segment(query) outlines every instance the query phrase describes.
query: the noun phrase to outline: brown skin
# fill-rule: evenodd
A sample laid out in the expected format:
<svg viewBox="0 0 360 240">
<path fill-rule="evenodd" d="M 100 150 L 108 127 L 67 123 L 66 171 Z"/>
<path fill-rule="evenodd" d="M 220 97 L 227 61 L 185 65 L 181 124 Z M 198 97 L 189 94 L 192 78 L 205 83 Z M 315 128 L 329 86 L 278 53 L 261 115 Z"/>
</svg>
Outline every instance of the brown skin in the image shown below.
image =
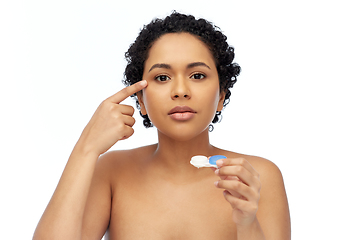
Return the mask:
<svg viewBox="0 0 360 240">
<path fill-rule="evenodd" d="M 99 223 L 108 222 L 111 213 L 111 219 L 108 235 L 113 239 L 248 239 L 262 239 L 260 238 L 245 237 L 244 234 L 252 235 L 251 227 L 237 237 L 236 225 L 233 220 L 233 210 L 230 204 L 225 200 L 221 189 L 214 187 L 213 183 L 219 179 L 210 168 L 203 168 L 199 169 L 192 167 L 187 171 L 177 173 L 169 170 L 153 161 L 153 157 L 145 158 L 157 150 L 157 144 L 141 148 L 127 151 L 109 152 L 99 161 L 93 184 L 89 197 L 92 201 L 88 203 L 86 212 L 83 232 L 87 233 L 88 238 L 82 239 L 100 239 L 91 236 L 100 236 L 106 229 L 108 225 L 103 225 L 99 235 Z M 274 164 L 262 158 L 248 156 L 213 148 L 208 155 L 225 155 L 232 159 L 245 158 L 259 172 L 266 182 L 262 183 L 261 198 L 258 211 L 256 215 L 266 239 L 290 239 L 288 212 L 286 197 L 280 172 Z M 119 159 L 130 159 L 127 161 L 119 161 Z M 110 184 L 113 190 L 109 189 Z"/>
<path fill-rule="evenodd" d="M 282 177 L 278 168 L 270 161 L 257 157 L 244 155 L 216 148 L 209 143 L 208 126 L 213 118 L 216 110 L 221 110 L 225 94 L 220 93 L 217 72 L 213 58 L 206 45 L 190 34 L 184 33 L 163 35 L 151 48 L 145 66 L 143 78 L 147 80 L 147 86 L 136 84 L 124 89 L 102 103 L 85 129 L 73 151 L 57 188 L 34 234 L 34 239 L 100 239 L 108 228 L 107 239 L 272 239 L 281 240 L 290 239 L 290 223 L 288 205 Z M 97 158 L 119 140 L 128 138 L 133 132 L 133 108 L 120 104 L 123 99 L 143 89 L 138 95 L 142 113 L 147 114 L 158 130 L 158 144 L 125 151 L 112 151 Z M 188 163 L 193 155 L 224 155 L 228 158 L 218 161 L 219 170 L 204 168 L 198 169 Z M 173 119 L 167 114 L 174 106 L 189 106 L 196 112 L 191 119 L 183 121 Z M 191 63 L 202 63 L 195 66 Z"/>
</svg>

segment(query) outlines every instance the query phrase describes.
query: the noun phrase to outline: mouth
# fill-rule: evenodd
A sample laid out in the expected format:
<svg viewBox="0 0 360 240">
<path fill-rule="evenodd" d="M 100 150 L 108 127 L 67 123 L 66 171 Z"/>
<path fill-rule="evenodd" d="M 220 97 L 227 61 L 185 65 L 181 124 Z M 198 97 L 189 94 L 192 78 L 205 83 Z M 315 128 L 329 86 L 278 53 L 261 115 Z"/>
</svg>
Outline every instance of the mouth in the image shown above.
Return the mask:
<svg viewBox="0 0 360 240">
<path fill-rule="evenodd" d="M 196 111 L 191 108 L 187 106 L 177 106 L 170 110 L 168 114 L 173 120 L 184 121 L 188 120 L 194 117 L 196 113 Z"/>
<path fill-rule="evenodd" d="M 186 112 L 192 113 L 196 113 L 196 111 L 191 108 L 187 106 L 177 106 L 175 107 L 169 111 L 168 115 L 169 115 L 177 113 L 188 113 Z"/>
</svg>

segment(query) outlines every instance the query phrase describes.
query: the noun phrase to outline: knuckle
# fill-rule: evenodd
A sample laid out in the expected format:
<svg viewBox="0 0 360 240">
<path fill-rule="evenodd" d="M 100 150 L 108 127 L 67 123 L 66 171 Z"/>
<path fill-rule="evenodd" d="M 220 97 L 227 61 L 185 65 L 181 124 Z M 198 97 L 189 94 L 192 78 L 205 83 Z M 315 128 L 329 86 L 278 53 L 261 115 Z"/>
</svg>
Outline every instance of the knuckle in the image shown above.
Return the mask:
<svg viewBox="0 0 360 240">
<path fill-rule="evenodd" d="M 104 111 L 111 112 L 115 110 L 116 109 L 116 105 L 109 101 L 109 100 L 105 100 L 100 104 L 100 108 L 104 110 Z"/>
<path fill-rule="evenodd" d="M 238 181 L 236 181 L 235 184 L 234 188 L 236 189 L 234 190 L 241 191 L 242 191 L 243 188 L 241 183 Z"/>
<path fill-rule="evenodd" d="M 244 165 L 246 163 L 246 159 L 244 158 L 240 158 L 239 161 L 240 165 Z"/>
<path fill-rule="evenodd" d="M 249 193 L 246 193 L 254 199 L 258 199 L 258 197 L 259 193 L 255 190 L 253 189 L 249 189 L 247 192 Z"/>
<path fill-rule="evenodd" d="M 249 211 L 253 213 L 257 212 L 258 208 L 258 205 L 255 203 L 251 203 L 249 206 Z"/>
<path fill-rule="evenodd" d="M 255 169 L 254 173 L 255 171 L 254 175 L 256 178 L 260 180 L 260 175 Z"/>
<path fill-rule="evenodd" d="M 117 131 L 120 135 L 121 134 L 125 131 L 126 127 L 124 123 L 122 123 L 122 122 L 118 124 Z"/>
<path fill-rule="evenodd" d="M 108 110 L 112 113 L 113 113 L 115 117 L 116 116 L 119 115 L 115 113 L 117 113 L 116 108 L 117 107 L 113 104 L 109 104 L 108 106 Z"/>
<path fill-rule="evenodd" d="M 256 203 L 259 203 L 260 199 L 260 193 L 258 193 L 256 199 Z"/>
<path fill-rule="evenodd" d="M 110 116 L 118 122 L 122 124 L 121 118 L 122 120 L 122 114 L 114 110 L 110 110 Z"/>
<path fill-rule="evenodd" d="M 262 187 L 262 183 L 259 181 L 258 180 L 257 187 L 258 191 L 260 192 L 260 191 Z"/>
<path fill-rule="evenodd" d="M 243 167 L 239 165 L 237 165 L 235 170 L 237 171 L 235 172 L 242 173 L 243 169 Z"/>
<path fill-rule="evenodd" d="M 243 209 L 243 203 L 237 199 L 236 198 L 233 202 L 234 207 L 239 210 Z"/>
</svg>

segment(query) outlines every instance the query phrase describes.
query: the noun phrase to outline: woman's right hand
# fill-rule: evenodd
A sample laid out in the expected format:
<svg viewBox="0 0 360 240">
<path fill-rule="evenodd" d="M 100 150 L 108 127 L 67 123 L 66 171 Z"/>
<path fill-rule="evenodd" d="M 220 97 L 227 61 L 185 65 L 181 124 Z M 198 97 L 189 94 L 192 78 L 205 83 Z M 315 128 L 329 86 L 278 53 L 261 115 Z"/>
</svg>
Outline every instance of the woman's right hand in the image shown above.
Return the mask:
<svg viewBox="0 0 360 240">
<path fill-rule="evenodd" d="M 114 145 L 117 141 L 129 138 L 134 132 L 132 127 L 136 121 L 132 116 L 135 110 L 132 106 L 119 104 L 128 97 L 144 89 L 147 85 L 146 79 L 125 88 L 103 101 L 97 109 L 89 122 L 83 131 L 77 144 L 82 146 L 84 151 L 93 153 L 99 155 L 104 153 Z"/>
</svg>

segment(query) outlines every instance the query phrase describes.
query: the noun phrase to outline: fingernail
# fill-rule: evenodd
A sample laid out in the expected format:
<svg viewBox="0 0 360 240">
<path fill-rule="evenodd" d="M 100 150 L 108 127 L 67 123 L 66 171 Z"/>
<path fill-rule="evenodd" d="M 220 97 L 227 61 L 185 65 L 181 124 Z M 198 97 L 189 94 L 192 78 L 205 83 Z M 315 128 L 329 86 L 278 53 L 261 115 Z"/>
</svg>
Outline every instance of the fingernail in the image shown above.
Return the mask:
<svg viewBox="0 0 360 240">
<path fill-rule="evenodd" d="M 216 181 L 215 183 L 214 181 L 214 185 L 217 187 L 219 182 L 220 181 Z"/>
<path fill-rule="evenodd" d="M 217 169 L 216 171 L 215 169 L 215 174 L 218 175 L 219 173 L 219 169 Z"/>
<path fill-rule="evenodd" d="M 216 162 L 217 166 L 221 167 L 223 164 L 223 160 L 219 160 Z"/>
</svg>

